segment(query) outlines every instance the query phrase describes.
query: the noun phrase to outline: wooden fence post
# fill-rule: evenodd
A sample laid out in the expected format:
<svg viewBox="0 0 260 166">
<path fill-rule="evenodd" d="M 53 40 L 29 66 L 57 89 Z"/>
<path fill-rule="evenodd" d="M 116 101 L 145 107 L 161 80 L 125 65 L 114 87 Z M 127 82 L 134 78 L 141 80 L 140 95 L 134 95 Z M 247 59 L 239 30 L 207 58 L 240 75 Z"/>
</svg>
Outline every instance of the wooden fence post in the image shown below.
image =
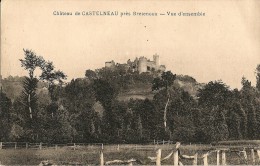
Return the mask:
<svg viewBox="0 0 260 166">
<path fill-rule="evenodd" d="M 56 146 L 55 144 L 55 150 L 59 149 L 58 148 L 57 144 Z"/>
<path fill-rule="evenodd" d="M 197 152 L 194 156 L 193 165 L 196 166 L 197 166 L 198 153 Z"/>
<path fill-rule="evenodd" d="M 219 166 L 220 162 L 218 161 L 220 161 L 219 156 L 219 152 L 221 151 L 217 150 L 217 166 Z"/>
<path fill-rule="evenodd" d="M 245 149 L 241 152 L 243 152 L 243 155 L 245 159 L 247 165 L 248 162 L 247 159 L 247 154 Z"/>
<path fill-rule="evenodd" d="M 102 142 L 101 148 L 103 151 L 104 147 Z"/>
<path fill-rule="evenodd" d="M 103 150 L 101 150 L 100 153 L 100 166 L 104 166 L 104 161 Z"/>
<path fill-rule="evenodd" d="M 260 161 L 260 150 L 257 150 L 257 152 L 259 163 Z"/>
<path fill-rule="evenodd" d="M 226 165 L 226 157 L 225 150 L 222 150 L 222 165 Z"/>
<path fill-rule="evenodd" d="M 203 156 L 203 160 L 204 166 L 208 166 L 208 154 L 206 154 Z"/>
<path fill-rule="evenodd" d="M 176 150 L 173 154 L 174 160 L 174 166 L 178 166 L 179 161 L 178 150 L 177 148 Z"/>
<path fill-rule="evenodd" d="M 2 149 L 3 145 L 2 146 L 2 142 L 0 142 L 0 149 Z"/>
<path fill-rule="evenodd" d="M 15 141 L 15 150 L 17 147 L 17 143 Z"/>
<path fill-rule="evenodd" d="M 74 142 L 73 150 L 77 149 L 76 148 L 76 144 Z"/>
<path fill-rule="evenodd" d="M 41 151 L 42 147 L 42 143 L 40 142 L 39 148 Z"/>
<path fill-rule="evenodd" d="M 119 145 L 118 143 L 117 150 L 118 152 L 120 150 Z"/>
<path fill-rule="evenodd" d="M 158 149 L 156 152 L 157 155 L 156 160 L 156 166 L 160 166 L 161 164 L 161 149 Z"/>
<path fill-rule="evenodd" d="M 179 155 L 178 151 L 180 146 L 180 142 L 176 142 L 175 148 L 173 152 L 174 164 L 174 166 L 178 166 L 179 164 L 179 156 L 177 155 Z"/>
<path fill-rule="evenodd" d="M 28 149 L 28 143 L 26 141 L 26 149 Z"/>
<path fill-rule="evenodd" d="M 252 165 L 255 165 L 255 158 L 254 149 L 251 149 L 251 153 L 252 161 Z"/>
</svg>

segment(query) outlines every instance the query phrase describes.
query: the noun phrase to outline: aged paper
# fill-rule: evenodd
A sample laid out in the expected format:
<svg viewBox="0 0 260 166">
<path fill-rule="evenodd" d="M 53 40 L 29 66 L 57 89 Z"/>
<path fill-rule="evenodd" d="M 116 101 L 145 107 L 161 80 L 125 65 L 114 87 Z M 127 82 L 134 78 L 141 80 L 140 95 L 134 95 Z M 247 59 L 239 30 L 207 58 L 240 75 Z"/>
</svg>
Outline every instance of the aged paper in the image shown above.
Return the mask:
<svg viewBox="0 0 260 166">
<path fill-rule="evenodd" d="M 10 116 L 5 117 L 4 111 L 0 112 L 2 122 L 0 126 L 9 126 L 0 130 L 0 145 L 0 164 L 13 165 L 51 165 L 124 164 L 157 165 L 164 164 L 181 165 L 183 157 L 190 158 L 194 165 L 201 164 L 207 165 L 210 154 L 217 154 L 217 162 L 209 164 L 220 164 L 220 152 L 222 156 L 222 165 L 226 165 L 226 156 L 230 147 L 223 147 L 209 150 L 209 143 L 236 139 L 259 139 L 258 128 L 250 129 L 250 122 L 256 120 L 259 127 L 260 121 L 259 98 L 259 89 L 255 88 L 257 80 L 256 69 L 260 62 L 260 0 L 188 0 L 184 1 L 178 0 L 150 0 L 128 0 L 124 1 L 116 0 L 101 1 L 65 0 L 1 0 L 1 42 L 0 75 L 1 97 L 1 103 L 10 103 Z M 240 92 L 243 82 L 250 84 L 251 90 L 256 94 L 249 103 L 241 102 L 244 109 L 239 113 L 229 114 L 228 109 L 233 110 L 226 104 L 219 116 L 212 118 L 215 114 L 208 117 L 202 117 L 205 131 L 209 131 L 207 122 L 216 120 L 216 132 L 204 139 L 204 135 L 196 134 L 198 126 L 194 125 L 201 119 L 194 120 L 193 111 L 214 111 L 222 108 L 213 101 L 210 106 L 198 105 L 201 96 L 197 96 L 199 89 L 209 82 L 222 80 L 230 93 Z M 94 74 L 92 81 L 87 75 L 87 70 L 98 73 L 100 68 L 113 70 L 118 66 L 128 70 L 130 76 L 137 73 L 137 77 L 142 80 L 138 74 L 146 73 L 151 80 L 148 85 L 134 83 L 125 90 L 125 85 L 119 88 L 118 97 L 111 99 L 116 94 L 110 89 L 110 84 L 101 81 L 97 86 L 87 87 L 100 78 Z M 169 70 L 180 79 L 187 79 L 189 83 L 177 82 L 183 98 L 188 90 L 189 101 L 175 99 L 175 90 L 168 92 L 168 84 L 164 85 L 165 94 L 158 87 L 152 90 L 156 72 L 162 73 Z M 243 161 L 228 155 L 227 164 L 256 164 L 255 156 L 259 155 L 259 141 L 254 141 L 258 146 L 250 146 L 241 150 L 242 144 L 252 144 L 244 141 L 235 144 L 241 145 L 240 149 L 235 151 L 242 157 Z M 35 69 L 34 73 L 30 73 L 23 58 L 31 51 L 45 59 L 43 67 Z M 54 78 L 47 74 L 43 79 L 41 74 L 42 70 L 48 71 L 45 65 L 52 61 L 54 66 L 66 74 L 67 78 L 64 82 L 58 80 L 60 75 Z M 26 75 L 30 83 L 34 78 L 45 80 L 40 86 L 29 91 L 24 101 L 20 95 L 28 89 L 22 79 Z M 183 151 L 181 144 L 188 144 L 197 150 L 203 143 L 207 149 L 194 155 L 194 151 L 189 153 L 195 156 L 184 155 L 178 158 L 179 147 Z M 238 134 L 237 138 L 233 131 L 243 129 L 235 127 L 241 126 L 248 117 L 248 136 L 242 132 Z M 37 108 L 33 108 L 32 95 L 36 88 L 39 102 Z M 125 76 L 122 72 L 115 76 L 108 72 L 109 83 L 116 81 L 118 75 Z M 133 113 L 136 105 L 142 105 L 135 110 L 149 111 L 142 114 Z M 56 87 L 56 98 L 52 96 L 51 86 Z M 81 89 L 73 90 L 74 82 Z M 154 110 L 160 113 L 150 115 L 150 110 Z M 230 103 L 241 101 L 234 97 Z M 7 110 L 6 105 L 1 105 L 1 110 Z M 230 123 L 234 117 L 238 117 L 234 123 Z M 181 112 L 187 108 L 188 115 Z M 34 116 L 34 110 L 41 112 Z M 134 158 L 137 156 L 145 157 L 145 159 Z M 121 108 L 122 112 L 113 113 Z M 255 111 L 250 115 L 250 108 Z M 184 129 L 183 133 L 176 133 Z M 108 109 L 112 114 L 106 113 Z M 10 118 L 13 123 L 8 123 Z M 222 99 L 226 101 L 225 95 Z M 192 104 L 188 103 L 192 99 Z"/>
</svg>

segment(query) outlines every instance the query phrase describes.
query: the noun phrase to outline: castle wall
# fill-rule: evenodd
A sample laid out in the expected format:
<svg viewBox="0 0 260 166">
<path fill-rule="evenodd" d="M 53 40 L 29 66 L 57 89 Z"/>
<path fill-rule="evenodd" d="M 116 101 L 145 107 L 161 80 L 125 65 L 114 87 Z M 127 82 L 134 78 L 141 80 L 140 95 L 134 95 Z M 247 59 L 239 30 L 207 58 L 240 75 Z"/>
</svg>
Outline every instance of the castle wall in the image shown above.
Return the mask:
<svg viewBox="0 0 260 166">
<path fill-rule="evenodd" d="M 157 68 L 154 61 L 151 61 L 147 62 L 147 70 L 150 71 L 156 71 L 157 69 Z"/>
<path fill-rule="evenodd" d="M 113 61 L 109 61 L 111 62 L 105 62 L 105 67 L 111 68 L 115 67 L 115 62 Z"/>
<path fill-rule="evenodd" d="M 156 66 L 156 70 L 157 69 L 161 66 L 160 65 L 159 55 L 153 55 L 154 62 Z"/>
<path fill-rule="evenodd" d="M 133 62 L 129 59 L 126 64 L 117 64 L 117 66 L 121 66 L 126 68 L 129 69 L 134 72 L 137 71 L 140 73 L 146 72 L 161 71 L 165 71 L 165 69 L 166 69 L 164 65 L 160 65 L 159 55 L 153 55 L 153 61 L 147 60 L 147 58 L 145 57 L 136 58 Z M 114 61 L 113 60 L 109 62 L 106 62 L 104 67 L 113 68 L 116 66 Z"/>
<path fill-rule="evenodd" d="M 138 62 L 138 69 L 139 73 L 146 72 L 147 70 L 147 59 L 143 57 L 141 57 Z"/>
</svg>

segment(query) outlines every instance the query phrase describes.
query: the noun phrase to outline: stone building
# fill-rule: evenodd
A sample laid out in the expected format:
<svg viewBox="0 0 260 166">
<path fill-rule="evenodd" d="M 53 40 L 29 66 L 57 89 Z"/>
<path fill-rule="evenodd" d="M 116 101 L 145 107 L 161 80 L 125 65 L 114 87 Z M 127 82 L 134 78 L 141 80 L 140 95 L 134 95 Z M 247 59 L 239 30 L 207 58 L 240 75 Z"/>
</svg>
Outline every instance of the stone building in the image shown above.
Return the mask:
<svg viewBox="0 0 260 166">
<path fill-rule="evenodd" d="M 113 60 L 109 62 L 105 62 L 105 67 L 113 69 L 115 69 L 116 66 L 119 66 L 124 67 L 124 68 L 133 72 L 137 72 L 141 73 L 146 72 L 162 72 L 166 70 L 166 69 L 165 65 L 161 65 L 160 62 L 159 55 L 155 54 L 154 56 L 153 54 L 153 61 L 150 60 L 143 56 L 135 59 L 134 61 L 128 60 L 127 63 L 123 64 L 118 64 L 120 63 L 115 64 L 115 63 Z"/>
<path fill-rule="evenodd" d="M 113 61 L 105 62 L 105 67 L 112 68 L 116 67 L 115 66 L 115 62 L 112 60 Z"/>
</svg>

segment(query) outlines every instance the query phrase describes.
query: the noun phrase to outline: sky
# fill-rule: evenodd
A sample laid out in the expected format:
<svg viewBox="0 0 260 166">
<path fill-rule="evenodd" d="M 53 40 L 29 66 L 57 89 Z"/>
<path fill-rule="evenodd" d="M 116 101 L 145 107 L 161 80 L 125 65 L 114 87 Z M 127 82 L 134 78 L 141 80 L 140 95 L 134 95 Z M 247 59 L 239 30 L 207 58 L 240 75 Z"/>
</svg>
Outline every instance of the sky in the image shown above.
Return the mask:
<svg viewBox="0 0 260 166">
<path fill-rule="evenodd" d="M 240 88 L 243 75 L 255 85 L 255 68 L 260 62 L 260 1 L 255 0 L 249 1 L 215 0 L 207 1 L 203 0 L 193 1 L 189 0 L 185 1 L 136 1 L 132 0 L 124 1 L 83 1 L 39 0 L 35 1 L 29 0 L 4 0 L 1 4 L 1 72 L 3 77 L 29 75 L 21 66 L 19 59 L 24 58 L 23 49 L 30 49 L 45 59 L 53 62 L 56 68 L 66 72 L 69 81 L 73 78 L 84 77 L 85 70 L 104 67 L 104 62 L 112 60 L 119 63 L 124 63 L 129 59 L 142 56 L 152 59 L 154 54 L 158 54 L 163 65 L 174 73 L 192 76 L 199 82 L 204 83 L 220 79 L 232 88 Z M 149 12 L 166 14 L 157 16 L 92 16 L 61 16 L 53 15 L 53 11 L 71 12 L 102 11 L 131 12 Z M 190 17 L 184 16 L 167 16 L 167 11 L 178 13 L 183 12 L 204 12 L 205 16 Z"/>
</svg>

